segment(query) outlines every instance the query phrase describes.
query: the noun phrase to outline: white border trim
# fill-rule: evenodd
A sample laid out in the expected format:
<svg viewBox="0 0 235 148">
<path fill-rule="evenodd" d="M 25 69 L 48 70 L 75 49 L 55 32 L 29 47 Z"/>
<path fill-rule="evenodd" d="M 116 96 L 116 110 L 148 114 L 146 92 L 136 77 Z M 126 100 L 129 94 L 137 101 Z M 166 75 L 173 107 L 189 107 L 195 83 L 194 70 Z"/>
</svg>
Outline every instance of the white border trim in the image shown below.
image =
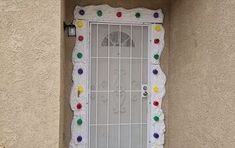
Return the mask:
<svg viewBox="0 0 235 148">
<path fill-rule="evenodd" d="M 103 22 L 113 22 L 132 23 L 163 23 L 164 16 L 161 9 L 156 10 L 152 10 L 144 8 L 137 8 L 128 10 L 123 8 L 117 7 L 119 8 L 113 8 L 108 5 L 100 5 L 96 6 L 85 6 L 87 7 L 76 6 L 74 12 L 74 19 L 80 19 L 92 21 Z M 102 16 L 97 16 L 97 11 L 100 10 L 103 12 Z M 122 12 L 122 16 L 121 17 L 117 17 L 116 14 L 118 12 Z M 80 15 L 79 12 L 80 10 L 84 10 L 85 14 L 84 15 Z M 138 18 L 137 19 L 135 15 L 137 12 L 140 13 L 140 17 Z M 158 18 L 154 18 L 154 13 L 158 13 Z"/>
<path fill-rule="evenodd" d="M 164 120 L 164 116 L 161 107 L 162 100 L 165 94 L 165 85 L 166 79 L 165 75 L 162 71 L 160 65 L 159 60 L 154 59 L 153 57 L 156 52 L 160 56 L 162 51 L 164 47 L 164 35 L 165 31 L 162 25 L 157 23 L 163 23 L 163 19 L 164 17 L 161 9 L 155 10 L 151 10 L 143 8 L 139 8 L 128 10 L 121 8 L 113 8 L 107 5 L 102 5 L 98 6 L 88 6 L 84 7 L 76 6 L 74 13 L 74 23 L 77 29 L 76 32 L 76 43 L 73 52 L 72 60 L 74 65 L 73 72 L 73 85 L 71 90 L 70 103 L 72 109 L 74 113 L 71 129 L 72 137 L 70 143 L 70 148 L 88 148 L 89 144 L 89 129 L 88 124 L 89 116 L 89 104 L 90 92 L 89 88 L 90 70 L 90 37 L 90 23 L 95 22 L 107 24 L 122 24 L 133 25 L 144 24 L 148 26 L 148 46 L 150 51 L 148 53 L 148 93 L 149 91 L 148 102 L 149 105 L 148 110 L 148 125 L 147 130 L 148 138 L 148 148 L 163 148 L 165 127 Z M 77 88 L 78 84 L 84 86 L 85 92 L 79 97 L 77 97 Z M 83 108 L 80 110 L 75 109 L 78 102 L 82 103 Z M 83 124 L 80 126 L 77 125 L 77 121 L 78 117 L 83 119 Z M 159 122 L 155 122 L 152 117 L 156 115 L 158 115 L 160 119 Z M 152 87 L 157 85 L 159 89 L 157 93 L 152 91 Z M 157 99 L 160 102 L 158 107 L 153 106 L 153 102 Z M 97 16 L 97 10 L 102 10 L 103 14 L 102 17 Z M 77 59 L 77 53 L 80 52 L 84 55 L 81 59 Z M 78 134 L 82 136 L 82 142 L 77 142 L 77 138 Z M 79 75 L 77 71 L 79 68 L 83 68 L 83 74 Z M 78 36 L 81 35 L 84 37 L 84 41 L 78 41 Z M 86 14 L 80 16 L 79 12 L 82 8 Z M 122 12 L 122 17 L 117 17 L 115 12 Z M 160 17 L 154 19 L 153 15 L 156 11 Z M 152 72 L 153 68 L 158 70 L 158 74 L 154 75 Z M 159 138 L 153 138 L 153 135 L 156 131 L 159 135 Z M 136 12 L 139 12 L 141 15 L 140 19 L 135 17 Z M 157 37 L 161 42 L 155 45 L 154 41 Z M 158 26 L 159 30 L 155 27 Z"/>
</svg>

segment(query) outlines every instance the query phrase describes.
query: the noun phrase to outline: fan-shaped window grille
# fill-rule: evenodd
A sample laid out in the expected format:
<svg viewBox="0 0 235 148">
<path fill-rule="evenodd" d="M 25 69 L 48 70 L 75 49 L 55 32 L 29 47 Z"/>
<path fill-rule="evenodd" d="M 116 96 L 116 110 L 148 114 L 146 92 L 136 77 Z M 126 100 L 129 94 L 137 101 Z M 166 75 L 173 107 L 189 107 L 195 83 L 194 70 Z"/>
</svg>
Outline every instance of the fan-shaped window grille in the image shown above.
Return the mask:
<svg viewBox="0 0 235 148">
<path fill-rule="evenodd" d="M 133 41 L 127 33 L 115 31 L 116 32 L 111 32 L 109 35 L 109 46 L 118 46 L 127 47 L 131 47 L 129 46 L 135 47 L 135 45 Z M 108 35 L 105 35 L 107 36 L 103 39 L 102 43 L 102 46 L 108 46 Z M 119 45 L 120 41 L 120 36 L 121 38 L 121 45 Z M 132 45 L 131 43 L 132 41 Z"/>
</svg>

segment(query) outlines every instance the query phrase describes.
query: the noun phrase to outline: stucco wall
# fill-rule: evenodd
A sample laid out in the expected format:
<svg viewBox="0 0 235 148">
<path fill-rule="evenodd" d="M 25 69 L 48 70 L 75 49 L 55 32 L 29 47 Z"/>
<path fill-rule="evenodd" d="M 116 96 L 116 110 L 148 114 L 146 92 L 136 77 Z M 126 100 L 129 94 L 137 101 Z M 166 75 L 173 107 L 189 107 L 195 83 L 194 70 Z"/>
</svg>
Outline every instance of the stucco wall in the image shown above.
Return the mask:
<svg viewBox="0 0 235 148">
<path fill-rule="evenodd" d="M 168 132 L 169 148 L 231 148 L 235 147 L 235 92 L 234 88 L 235 82 L 235 54 L 234 50 L 235 28 L 235 0 L 172 0 L 171 8 L 170 47 L 168 84 L 169 126 Z"/>
<path fill-rule="evenodd" d="M 61 36 L 61 1 L 55 0 L 0 0 L 0 75 L 0 148 L 59 148 L 60 124 L 60 104 L 61 70 L 61 51 L 62 47 Z"/>
<path fill-rule="evenodd" d="M 71 0 L 66 0 L 66 20 L 70 22 L 73 18 L 73 10 L 76 5 L 86 6 L 87 5 L 94 5 L 107 4 L 113 7 L 122 7 L 130 9 L 133 8 L 139 7 L 143 7 L 151 9 L 155 9 L 162 8 L 165 16 L 164 23 L 164 27 L 166 31 L 165 36 L 165 46 L 161 59 L 161 64 L 162 68 L 166 75 L 168 75 L 168 59 L 169 37 L 169 1 L 167 0 L 144 0 L 146 1 L 140 0 L 87 0 L 81 0 L 77 1 Z M 72 74 L 72 69 L 71 56 L 75 41 L 75 38 L 71 38 L 65 37 L 65 47 L 66 45 L 65 61 L 66 65 L 65 70 L 65 103 L 65 125 L 64 129 L 65 129 L 64 137 L 65 143 L 64 147 L 67 148 L 70 140 L 70 128 L 72 117 L 72 113 L 69 104 L 69 99 L 71 86 Z M 166 118 L 165 122 L 167 126 L 168 107 L 167 109 L 167 106 L 168 100 L 166 95 L 164 99 L 163 105 L 164 111 Z M 166 133 L 166 143 L 165 148 L 168 148 L 167 143 L 168 145 L 167 139 L 168 141 L 168 133 Z"/>
</svg>

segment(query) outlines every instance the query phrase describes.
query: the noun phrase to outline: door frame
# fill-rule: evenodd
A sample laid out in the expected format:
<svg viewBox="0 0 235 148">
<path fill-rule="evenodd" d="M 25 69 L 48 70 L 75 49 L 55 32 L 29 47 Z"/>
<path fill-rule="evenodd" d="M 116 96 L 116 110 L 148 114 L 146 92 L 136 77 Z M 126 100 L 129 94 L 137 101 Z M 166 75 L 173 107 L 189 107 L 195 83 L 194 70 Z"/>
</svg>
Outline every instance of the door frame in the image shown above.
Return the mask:
<svg viewBox="0 0 235 148">
<path fill-rule="evenodd" d="M 165 86 L 166 78 L 160 66 L 160 56 L 164 46 L 164 29 L 162 25 L 164 16 L 161 9 L 155 10 L 151 10 L 143 8 L 137 8 L 128 10 L 121 8 L 113 8 L 107 5 L 100 5 L 98 6 L 88 6 L 84 7 L 76 6 L 74 13 L 74 23 L 76 27 L 76 43 L 74 48 L 72 57 L 73 67 L 73 83 L 70 98 L 70 104 L 74 114 L 71 126 L 71 139 L 69 147 L 72 148 L 88 148 L 88 144 L 90 139 L 89 134 L 89 105 L 89 98 L 91 97 L 89 80 L 90 80 L 91 63 L 90 58 L 90 38 L 91 40 L 90 31 L 91 30 L 90 23 L 116 24 L 115 25 L 119 24 L 136 25 L 143 25 L 148 26 L 148 90 L 148 104 L 147 127 L 147 148 L 152 148 L 156 147 L 163 148 L 165 127 L 164 120 L 164 115 L 161 109 L 162 100 L 165 94 Z M 151 118 L 157 114 L 160 120 L 156 122 Z M 78 102 L 83 105 L 82 109 L 77 109 Z M 78 69 L 83 68 L 83 73 L 78 75 Z M 158 105 L 154 107 L 153 103 L 157 98 Z M 78 119 L 82 119 L 82 125 L 78 125 Z M 82 53 L 82 58 L 78 58 L 78 53 Z M 160 41 L 161 42 L 156 44 L 156 36 Z M 102 16 L 98 16 L 98 11 L 101 11 Z M 153 70 L 157 70 L 157 74 L 153 74 Z M 140 18 L 135 15 L 139 13 L 141 17 Z M 154 55 L 158 55 L 156 59 Z M 156 13 L 158 14 L 156 18 Z M 121 15 L 117 15 L 121 13 Z"/>
</svg>

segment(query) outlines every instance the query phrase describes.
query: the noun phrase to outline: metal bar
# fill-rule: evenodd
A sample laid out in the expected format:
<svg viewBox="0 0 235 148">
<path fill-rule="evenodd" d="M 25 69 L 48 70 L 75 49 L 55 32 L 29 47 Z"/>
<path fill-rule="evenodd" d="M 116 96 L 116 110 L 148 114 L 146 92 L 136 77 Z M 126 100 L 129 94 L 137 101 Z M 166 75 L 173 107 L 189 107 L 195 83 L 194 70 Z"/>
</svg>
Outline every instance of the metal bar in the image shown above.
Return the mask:
<svg viewBox="0 0 235 148">
<path fill-rule="evenodd" d="M 91 82 L 91 48 L 92 50 L 91 45 L 91 30 L 92 26 L 93 25 L 89 24 L 89 50 L 90 48 L 89 57 L 89 81 Z M 91 98 L 90 100 L 91 94 L 91 84 L 90 82 L 89 85 L 89 90 L 88 105 L 88 119 L 89 117 L 88 121 L 89 119 L 88 123 L 90 124 L 90 120 L 91 122 L 90 117 L 90 107 L 91 109 L 90 104 L 90 102 Z M 88 126 L 88 138 L 89 136 L 88 141 L 89 139 L 88 144 L 88 148 L 90 148 L 91 143 L 91 139 L 90 137 L 91 133 L 90 126 Z"/>
<path fill-rule="evenodd" d="M 108 58 L 108 93 L 107 108 L 107 148 L 109 148 L 109 112 L 110 100 L 109 102 L 110 96 L 110 85 L 109 81 L 110 75 L 110 68 L 109 70 L 110 63 L 110 59 Z M 110 26 L 108 23 L 108 56 L 109 58 L 110 52 L 110 47 L 109 43 L 110 41 L 109 37 L 110 31 Z"/>
<path fill-rule="evenodd" d="M 132 82 L 131 84 L 132 78 L 132 37 L 133 33 L 132 35 L 133 29 L 131 24 L 130 28 L 131 26 L 130 31 L 131 32 L 130 35 L 131 36 L 130 43 L 130 83 L 129 86 L 131 91 L 132 88 Z M 130 91 L 130 118 L 129 123 L 133 122 L 132 121 L 132 114 L 131 116 L 132 112 L 132 103 L 131 105 L 132 101 L 132 94 Z M 131 148 L 132 144 L 131 141 L 132 141 L 131 139 L 132 135 L 131 137 L 132 132 L 131 125 L 129 127 L 129 148 Z"/>
<path fill-rule="evenodd" d="M 98 65 L 98 59 L 97 57 L 96 62 L 96 90 L 98 90 L 98 81 L 99 83 L 98 78 L 98 74 L 99 70 Z M 97 110 L 98 106 L 98 101 L 97 97 L 98 99 L 98 95 L 96 92 L 96 98 L 95 96 L 96 100 L 95 98 L 96 102 L 96 125 L 98 121 L 98 108 Z M 99 29 L 98 31 L 99 27 L 98 29 L 98 23 L 96 27 L 97 34 L 96 39 L 97 37 L 97 42 L 96 45 L 97 47 L 96 52 L 98 58 L 98 52 L 99 50 L 98 43 L 98 38 L 99 32 L 98 34 Z M 97 148 L 98 142 L 98 129 L 96 126 L 96 133 L 95 140 L 96 138 L 95 144 L 96 142 L 95 147 Z"/>
<path fill-rule="evenodd" d="M 143 26 L 141 26 L 141 52 L 140 57 L 142 58 L 143 55 Z M 143 112 L 142 105 L 142 93 L 140 96 L 140 105 L 141 115 L 140 120 L 142 121 L 140 121 L 142 124 L 143 120 L 142 117 L 143 115 L 142 110 Z M 143 137 L 142 132 L 143 128 L 141 124 L 141 126 L 140 131 L 140 138 L 141 136 L 140 144 L 142 148 L 143 142 Z M 141 75 L 141 85 L 143 83 L 142 72 L 143 72 L 142 68 L 143 70 L 142 65 L 142 59 L 140 61 L 141 61 L 140 67 Z"/>
<path fill-rule="evenodd" d="M 120 86 L 121 82 L 120 84 L 121 74 L 121 58 L 120 60 L 121 52 L 121 25 L 119 25 L 119 54 L 118 58 L 119 56 L 118 62 L 119 60 L 119 83 L 118 81 L 119 86 L 119 90 L 122 88 Z M 119 94 L 119 98 L 118 103 L 119 101 L 118 105 L 119 103 L 119 118 L 118 116 L 119 120 L 118 135 L 118 148 L 120 148 L 121 139 L 119 138 L 121 138 L 120 135 L 121 130 L 120 132 L 121 126 L 120 125 L 121 119 L 120 118 L 121 114 L 120 109 L 121 109 L 120 105 L 121 107 L 120 102 L 120 92 Z"/>
</svg>

